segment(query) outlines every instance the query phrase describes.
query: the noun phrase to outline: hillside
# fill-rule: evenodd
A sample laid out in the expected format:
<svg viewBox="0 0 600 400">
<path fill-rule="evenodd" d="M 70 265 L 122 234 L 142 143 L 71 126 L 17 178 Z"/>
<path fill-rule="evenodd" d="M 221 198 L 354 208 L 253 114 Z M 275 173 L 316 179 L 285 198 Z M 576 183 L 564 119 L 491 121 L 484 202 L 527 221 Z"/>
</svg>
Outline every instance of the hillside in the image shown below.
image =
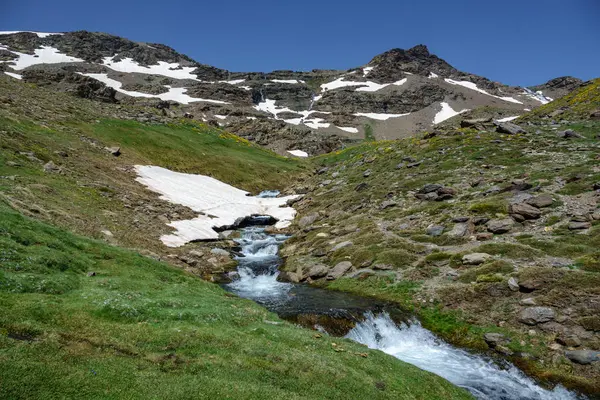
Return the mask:
<svg viewBox="0 0 600 400">
<path fill-rule="evenodd" d="M 574 92 L 514 121 L 524 127 L 518 135 L 506 132 L 515 125 L 495 124 L 482 120 L 469 123 L 471 127 L 442 129 L 405 140 L 367 143 L 317 158 L 318 167 L 311 181 L 300 186 L 308 195 L 294 206 L 299 210 L 294 237 L 282 249 L 286 258 L 284 280 L 304 281 L 334 290 L 348 291 L 395 301 L 418 314 L 425 326 L 453 342 L 502 354 L 538 377 L 593 393 L 600 393 L 598 363 L 592 361 L 600 348 L 598 309 L 600 305 L 600 219 L 599 120 L 591 118 L 590 111 L 600 109 L 599 80 L 588 82 Z M 330 271 L 344 260 L 352 264 L 338 280 L 310 276 L 318 264 Z M 590 355 L 590 362 L 577 361 L 575 354 Z M 494 341 L 484 334 L 501 333 Z"/>
<path fill-rule="evenodd" d="M 460 71 L 433 54 L 423 44 L 407 49 L 393 49 L 375 57 L 365 65 L 343 71 L 328 70 L 255 72 L 233 72 L 202 64 L 165 45 L 135 42 L 107 34 L 81 31 L 62 33 L 0 32 L 0 70 L 12 78 L 99 101 L 126 104 L 143 104 L 158 108 L 167 116 L 181 116 L 185 114 L 196 120 L 210 123 L 282 154 L 298 149 L 311 155 L 326 153 L 363 138 L 395 139 L 428 129 L 458 114 L 484 106 L 491 110 L 490 117 L 506 118 L 520 115 L 549 101 L 548 96 L 559 96 L 576 87 L 580 82 L 573 78 L 560 78 L 531 89 L 504 85 L 470 73 Z"/>
</svg>

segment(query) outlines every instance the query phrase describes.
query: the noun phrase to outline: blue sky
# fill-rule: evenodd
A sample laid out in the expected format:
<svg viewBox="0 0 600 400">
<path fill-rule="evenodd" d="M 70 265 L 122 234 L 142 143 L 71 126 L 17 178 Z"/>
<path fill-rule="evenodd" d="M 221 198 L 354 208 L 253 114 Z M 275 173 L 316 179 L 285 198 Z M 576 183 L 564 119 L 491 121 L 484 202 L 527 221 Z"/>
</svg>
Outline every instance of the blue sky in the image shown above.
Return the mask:
<svg viewBox="0 0 600 400">
<path fill-rule="evenodd" d="M 309 70 L 315 68 L 345 69 L 365 64 L 374 56 L 391 48 L 409 48 L 417 44 L 426 44 L 432 52 L 459 69 L 512 85 L 534 85 L 558 76 L 573 75 L 586 80 L 600 75 L 600 0 L 439 0 L 397 1 L 366 0 L 358 1 L 320 0 L 286 1 L 282 0 L 158 1 L 105 0 L 92 2 L 77 0 L 1 0 L 0 15 L 0 30 L 34 30 L 51 32 L 77 30 L 102 31 L 139 41 L 163 43 L 203 63 L 235 71 L 269 71 L 277 69 Z"/>
</svg>

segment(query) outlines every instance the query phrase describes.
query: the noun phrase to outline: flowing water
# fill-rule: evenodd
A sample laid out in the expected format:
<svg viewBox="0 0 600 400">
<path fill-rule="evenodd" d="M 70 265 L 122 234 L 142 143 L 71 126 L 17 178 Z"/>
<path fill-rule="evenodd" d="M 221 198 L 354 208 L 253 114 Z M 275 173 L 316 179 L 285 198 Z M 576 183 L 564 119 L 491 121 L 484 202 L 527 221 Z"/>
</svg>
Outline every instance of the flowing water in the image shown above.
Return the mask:
<svg viewBox="0 0 600 400">
<path fill-rule="evenodd" d="M 352 321 L 354 327 L 346 334 L 347 338 L 385 352 L 399 359 L 436 374 L 459 386 L 464 387 L 479 399 L 504 400 L 578 400 L 576 395 L 560 387 L 550 391 L 541 387 L 511 364 L 500 365 L 488 358 L 472 354 L 449 345 L 424 328 L 417 321 L 396 324 L 384 310 L 386 306 L 373 300 L 338 292 L 323 290 L 306 285 L 277 282 L 281 260 L 278 254 L 279 247 L 288 237 L 284 235 L 272 235 L 265 232 L 264 223 L 270 218 L 257 216 L 250 219 L 247 227 L 241 230 L 241 238 L 236 240 L 241 248 L 241 256 L 237 257 L 238 263 L 238 277 L 225 287 L 243 297 L 254 300 L 284 318 L 293 320 L 300 315 L 325 316 L 338 320 Z M 278 196 L 278 191 L 262 192 L 263 197 Z M 322 329 L 317 323 L 312 328 Z"/>
</svg>

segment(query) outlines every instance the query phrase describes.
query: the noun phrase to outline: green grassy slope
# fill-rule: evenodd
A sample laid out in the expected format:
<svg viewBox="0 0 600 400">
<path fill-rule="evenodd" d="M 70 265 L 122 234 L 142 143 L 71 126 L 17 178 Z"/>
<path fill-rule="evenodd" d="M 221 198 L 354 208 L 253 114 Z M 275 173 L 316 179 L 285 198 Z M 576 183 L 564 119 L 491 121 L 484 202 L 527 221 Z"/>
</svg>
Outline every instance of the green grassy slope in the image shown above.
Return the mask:
<svg viewBox="0 0 600 400">
<path fill-rule="evenodd" d="M 19 215 L 0 203 L 0 398 L 7 399 L 124 399 L 226 399 L 378 399 L 455 399 L 470 398 L 466 393 L 443 380 L 384 354 L 341 339 L 315 337 L 314 333 L 283 322 L 253 303 L 231 296 L 215 285 L 201 281 L 180 271 L 132 252 L 80 237 Z"/>
</svg>

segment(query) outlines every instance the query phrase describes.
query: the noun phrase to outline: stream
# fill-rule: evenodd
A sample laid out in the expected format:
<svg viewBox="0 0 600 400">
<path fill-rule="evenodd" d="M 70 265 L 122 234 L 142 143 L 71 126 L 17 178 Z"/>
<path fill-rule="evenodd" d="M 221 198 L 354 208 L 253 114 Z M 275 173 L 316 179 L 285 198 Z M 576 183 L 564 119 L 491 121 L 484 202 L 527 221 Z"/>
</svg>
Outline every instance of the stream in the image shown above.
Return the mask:
<svg viewBox="0 0 600 400">
<path fill-rule="evenodd" d="M 528 399 L 535 400 L 574 400 L 582 398 L 559 386 L 551 390 L 543 388 L 508 361 L 501 364 L 485 356 L 474 354 L 452 346 L 438 338 L 409 316 L 399 315 L 399 311 L 384 303 L 341 292 L 324 290 L 307 285 L 286 283 L 277 281 L 278 269 L 282 261 L 278 254 L 279 247 L 289 236 L 277 234 L 273 235 L 266 233 L 264 224 L 271 217 L 252 217 L 245 228 L 241 228 L 241 238 L 236 240 L 241 249 L 237 274 L 232 283 L 225 285 L 226 289 L 242 297 L 253 300 L 286 319 L 331 335 L 342 336 L 391 355 L 403 361 L 440 376 L 472 393 L 477 399 L 504 400 Z M 262 196 L 276 196 L 278 192 L 263 192 Z"/>
</svg>

